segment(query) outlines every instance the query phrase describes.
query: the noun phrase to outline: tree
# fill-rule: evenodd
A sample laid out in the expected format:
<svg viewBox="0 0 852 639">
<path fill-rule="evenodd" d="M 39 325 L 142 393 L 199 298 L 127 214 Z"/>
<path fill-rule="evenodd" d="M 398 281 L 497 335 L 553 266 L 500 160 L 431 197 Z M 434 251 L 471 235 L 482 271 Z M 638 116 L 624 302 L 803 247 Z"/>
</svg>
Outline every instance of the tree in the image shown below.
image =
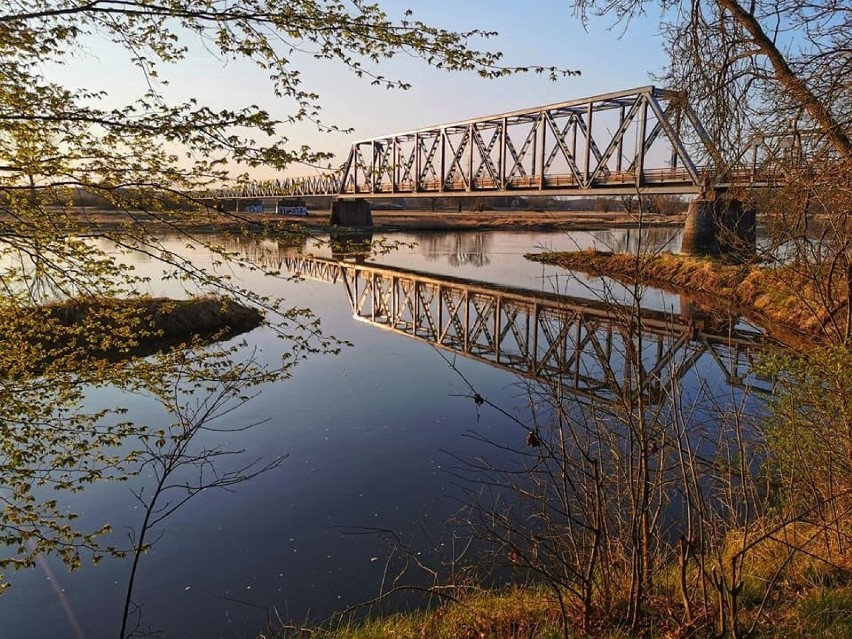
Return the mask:
<svg viewBox="0 0 852 639">
<path fill-rule="evenodd" d="M 209 375 L 211 362 L 204 356 L 208 363 L 199 367 L 194 354 L 176 353 L 181 369 L 166 385 L 160 384 L 154 394 L 173 421 L 163 428 L 142 435 L 138 456 L 139 469 L 151 473 L 154 482 L 131 491 L 144 513 L 136 528 L 129 529 L 131 566 L 126 586 L 120 638 L 139 636 L 142 625 L 142 606 L 133 600 L 135 582 L 143 553 L 156 543 L 158 528 L 163 526 L 168 518 L 192 499 L 205 491 L 226 490 L 279 466 L 283 459 L 282 455 L 264 463 L 260 460 L 242 461 L 236 468 L 222 469 L 220 462 L 225 458 L 239 456 L 241 451 L 207 443 L 199 436 L 203 431 L 223 433 L 251 429 L 256 424 L 244 424 L 238 427 L 217 424 L 252 398 L 257 385 L 276 377 L 271 376 L 250 357 L 235 364 L 228 363 L 228 375 Z"/>
<path fill-rule="evenodd" d="M 793 561 L 805 557 L 825 566 L 835 561 L 836 546 L 848 544 L 849 514 L 847 490 L 848 422 L 845 397 L 852 318 L 852 256 L 849 220 L 852 168 L 852 56 L 852 12 L 848 4 L 831 0 L 748 0 L 651 1 L 647 0 L 571 0 L 581 19 L 607 15 L 624 24 L 657 8 L 670 61 L 660 80 L 685 93 L 724 159 L 721 168 L 743 162 L 745 153 L 771 152 L 783 165 L 783 183 L 758 193 L 741 190 L 733 194 L 765 215 L 771 232 L 769 245 L 757 256 L 778 269 L 777 290 L 798 295 L 823 330 L 822 340 L 840 345 L 776 361 L 771 371 L 782 376 L 768 419 L 751 432 L 733 427 L 735 435 L 716 458 L 745 459 L 742 446 L 757 452 L 753 462 L 741 463 L 739 471 L 719 480 L 719 495 L 727 493 L 731 522 L 717 516 L 707 497 L 708 476 L 684 491 L 698 523 L 699 540 L 712 539 L 720 530 L 739 531 L 728 538 L 728 549 L 714 551 L 722 569 L 707 571 L 709 553 L 694 552 L 689 534 L 678 549 L 687 620 L 692 616 L 686 590 L 686 566 L 694 559 L 718 598 L 720 634 L 739 637 L 745 572 L 757 573 L 755 556 L 777 553 L 768 574 L 761 574 L 763 597 L 749 631 L 753 631 L 774 588 L 793 573 Z M 772 482 L 748 487 L 759 459 Z M 712 423 L 739 422 L 734 411 L 724 410 Z M 722 466 L 735 470 L 736 463 Z"/>
<path fill-rule="evenodd" d="M 100 232 L 119 244 L 160 254 L 163 248 L 153 241 L 145 223 L 152 219 L 174 226 L 177 220 L 164 214 L 180 204 L 193 203 L 196 215 L 211 213 L 195 196 L 205 188 L 240 178 L 235 171 L 257 167 L 282 168 L 295 161 L 314 164 L 330 160 L 328 153 L 289 145 L 287 127 L 297 122 L 315 122 L 321 131 L 330 129 L 319 121 L 320 97 L 305 87 L 297 64 L 300 54 L 340 64 L 376 85 L 404 89 L 408 83 L 381 75 L 379 63 L 401 54 L 412 55 L 437 68 L 471 71 L 489 78 L 532 69 L 557 74 L 558 69 L 501 67 L 499 53 L 476 50 L 470 44 L 493 34 L 479 30 L 456 32 L 432 27 L 413 18 L 410 12 L 393 21 L 378 5 L 359 2 L 259 0 L 228 7 L 217 0 L 131 1 L 20 0 L 0 9 L 0 213 L 3 217 L 3 249 L 8 256 L 37 260 L 41 275 L 66 292 L 117 279 L 114 271 L 106 278 L 86 267 L 96 260 L 94 254 L 78 255 L 64 243 L 66 235 L 87 220 L 83 213 L 69 219 L 67 205 L 81 191 L 100 198 L 127 216 L 120 235 Z M 222 60 L 243 59 L 266 71 L 276 96 L 291 113 L 277 119 L 258 106 L 218 110 L 192 100 L 172 105 L 165 97 L 163 72 L 189 55 L 191 39 Z M 146 81 L 145 97 L 127 105 L 108 104 L 106 94 L 63 86 L 45 76 L 45 65 L 62 65 L 85 50 L 89 38 L 106 38 L 122 48 Z M 221 285 L 186 261 L 177 266 L 186 275 L 217 287 Z M 7 292 L 20 293 L 11 280 L 28 277 L 19 269 L 4 275 Z M 71 281 L 65 275 L 68 261 L 78 262 Z M 191 217 L 189 212 L 182 212 L 179 222 Z"/>
<path fill-rule="evenodd" d="M 721 151 L 729 156 L 743 150 L 743 143 L 757 132 L 774 133 L 814 128 L 837 156 L 846 161 L 852 158 L 850 88 L 847 82 L 852 66 L 848 53 L 852 39 L 852 13 L 846 5 L 830 0 L 807 2 L 796 0 L 769 1 L 753 0 L 746 5 L 737 0 L 703 0 L 696 2 L 634 0 L 606 3 L 595 0 L 573 0 L 574 7 L 584 20 L 593 15 L 614 15 L 618 21 L 629 22 L 657 3 L 662 13 L 661 24 L 670 56 L 670 65 L 662 78 L 675 88 L 685 90 Z"/>
<path fill-rule="evenodd" d="M 759 258 L 787 270 L 788 275 L 779 279 L 779 286 L 799 296 L 812 308 L 814 321 L 824 325 L 826 340 L 848 342 L 852 335 L 852 245 L 848 221 L 850 185 L 852 174 L 852 87 L 848 80 L 852 72 L 852 12 L 847 4 L 833 0 L 783 0 L 779 2 L 764 0 L 699 0 L 695 2 L 628 0 L 607 3 L 596 0 L 571 0 L 581 18 L 607 14 L 627 23 L 652 6 L 660 9 L 662 31 L 670 57 L 669 66 L 659 78 L 671 87 L 684 91 L 720 154 L 722 170 L 745 164 L 759 168 L 758 159 L 767 159 L 773 173 L 781 166 L 779 188 L 733 193 L 769 220 L 770 237 Z"/>
<path fill-rule="evenodd" d="M 408 11 L 399 21 L 392 21 L 376 4 L 258 0 L 236 8 L 213 0 L 158 3 L 105 0 L 83 3 L 70 1 L 26 0 L 9 5 L 0 16 L 4 43 L 0 52 L 4 69 L 0 84 L 0 120 L 3 124 L 3 168 L 9 174 L 3 184 L 6 191 L 20 186 L 20 174 L 34 175 L 39 185 L 53 184 L 109 193 L 121 204 L 120 188 L 141 187 L 185 191 L 229 177 L 225 163 L 281 168 L 294 161 L 314 163 L 329 159 L 329 155 L 303 147 L 289 149 L 285 126 L 298 121 L 318 121 L 320 97 L 306 88 L 293 60 L 302 52 L 319 59 L 340 62 L 355 74 L 387 88 L 407 88 L 408 83 L 381 76 L 376 63 L 402 53 L 412 54 L 439 68 L 473 71 L 490 78 L 519 70 L 498 65 L 501 55 L 469 48 L 469 42 L 492 34 L 476 30 L 460 33 L 434 28 L 413 19 Z M 188 36 L 195 36 L 224 61 L 243 57 L 267 71 L 275 94 L 292 107 L 292 113 L 278 120 L 259 107 L 217 111 L 193 101 L 171 105 L 164 99 L 161 69 L 189 55 Z M 120 107 L 99 107 L 106 96 L 49 82 L 42 70 L 46 62 L 61 65 L 84 48 L 88 37 L 103 36 L 122 46 L 149 83 L 145 99 Z M 27 127 L 63 149 L 59 154 L 29 159 L 15 153 L 15 142 Z M 171 149 L 176 145 L 189 155 L 180 162 Z"/>
<path fill-rule="evenodd" d="M 77 491 L 90 482 L 134 473 L 154 427 L 127 420 L 120 406 L 91 407 L 85 400 L 87 390 L 99 386 L 150 393 L 187 373 L 178 358 L 131 358 L 140 337 L 155 331 L 137 307 L 112 304 L 110 300 L 134 296 L 143 279 L 116 259 L 114 252 L 79 236 L 84 232 L 109 241 L 109 246 L 141 252 L 162 262 L 169 278 L 261 308 L 289 346 L 282 363 L 265 373 L 265 379 L 287 376 L 293 364 L 308 353 L 334 351 L 337 343 L 324 337 L 308 309 L 290 309 L 168 250 L 156 235 L 157 229 L 177 230 L 214 251 L 222 262 L 240 260 L 225 247 L 213 245 L 183 226 L 199 219 L 218 220 L 198 196 L 205 188 L 246 176 L 235 173 L 261 166 L 281 168 L 295 161 L 316 164 L 330 160 L 328 153 L 289 145 L 286 127 L 298 122 L 314 122 L 320 130 L 332 129 L 319 121 L 320 97 L 304 86 L 296 60 L 300 54 L 339 64 L 376 85 L 404 89 L 408 83 L 381 75 L 379 63 L 401 54 L 412 55 L 435 67 L 495 77 L 524 70 L 500 65 L 500 54 L 473 48 L 471 43 L 492 34 L 478 30 L 452 32 L 423 24 L 408 12 L 394 21 L 376 4 L 330 0 L 253 0 L 232 5 L 215 0 L 90 0 L 16 0 L 0 8 L 0 282 L 0 320 L 5 325 L 0 342 L 0 542 L 14 549 L 0 561 L 0 570 L 30 565 L 39 553 L 56 552 L 71 566 L 79 564 L 84 547 L 97 551 L 97 532 L 76 530 L 56 500 L 44 497 L 43 486 Z M 249 60 L 268 73 L 271 88 L 291 112 L 279 119 L 257 106 L 220 110 L 193 100 L 173 104 L 166 98 L 164 72 L 191 53 L 191 40 L 222 60 Z M 84 52 L 90 38 L 103 38 L 117 45 L 138 68 L 145 87 L 144 97 L 129 104 L 112 104 L 104 93 L 60 84 L 43 70 Z M 192 374 L 202 381 L 229 380 L 233 351 L 197 357 Z M 86 301 L 92 309 L 81 322 L 63 322 L 49 303 L 59 300 Z M 70 209 L 84 192 L 123 214 L 106 224 L 87 209 Z M 198 343 L 180 345 L 204 355 Z M 127 443 L 130 452 L 115 452 Z"/>
</svg>

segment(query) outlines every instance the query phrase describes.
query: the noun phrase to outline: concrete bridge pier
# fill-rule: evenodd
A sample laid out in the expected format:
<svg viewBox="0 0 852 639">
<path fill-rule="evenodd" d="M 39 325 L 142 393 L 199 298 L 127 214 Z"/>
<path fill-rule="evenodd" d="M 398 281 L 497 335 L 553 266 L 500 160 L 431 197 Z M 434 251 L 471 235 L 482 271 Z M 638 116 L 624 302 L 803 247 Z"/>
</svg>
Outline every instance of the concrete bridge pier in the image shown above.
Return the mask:
<svg viewBox="0 0 852 639">
<path fill-rule="evenodd" d="M 710 255 L 714 256 L 736 254 L 751 256 L 756 252 L 756 212 L 737 198 L 715 192 L 698 197 L 689 204 L 682 242 L 681 253 L 688 255 Z"/>
<path fill-rule="evenodd" d="M 363 199 L 334 200 L 331 211 L 330 220 L 331 226 L 354 227 L 372 227 L 373 225 L 370 203 Z"/>
</svg>

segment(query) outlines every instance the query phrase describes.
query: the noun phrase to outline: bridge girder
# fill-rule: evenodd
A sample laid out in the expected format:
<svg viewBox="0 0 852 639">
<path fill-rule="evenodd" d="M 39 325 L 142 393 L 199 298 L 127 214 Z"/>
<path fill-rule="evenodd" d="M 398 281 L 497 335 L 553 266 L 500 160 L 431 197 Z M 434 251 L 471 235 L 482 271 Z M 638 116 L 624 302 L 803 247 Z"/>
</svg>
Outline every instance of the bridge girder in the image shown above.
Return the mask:
<svg viewBox="0 0 852 639">
<path fill-rule="evenodd" d="M 686 115 L 689 108 L 681 94 L 650 86 L 628 90 L 358 141 L 353 144 L 341 178 L 340 197 L 423 196 L 501 194 L 593 194 L 634 192 L 638 189 L 699 193 L 703 184 L 699 166 L 693 159 L 679 133 L 690 120 Z M 667 158 L 652 156 L 653 147 L 662 137 L 668 140 L 671 151 Z M 665 159 L 668 165 L 661 169 L 658 164 Z M 699 135 L 702 145 L 708 141 Z"/>
<path fill-rule="evenodd" d="M 682 92 L 647 86 L 367 139 L 355 141 L 341 170 L 309 177 L 294 177 L 215 191 L 214 198 L 243 198 L 332 196 L 340 198 L 465 197 L 489 195 L 554 196 L 622 195 L 639 193 L 698 194 L 712 188 L 723 189 L 735 186 L 763 187 L 775 185 L 784 177 L 777 166 L 726 164 Z"/>
</svg>

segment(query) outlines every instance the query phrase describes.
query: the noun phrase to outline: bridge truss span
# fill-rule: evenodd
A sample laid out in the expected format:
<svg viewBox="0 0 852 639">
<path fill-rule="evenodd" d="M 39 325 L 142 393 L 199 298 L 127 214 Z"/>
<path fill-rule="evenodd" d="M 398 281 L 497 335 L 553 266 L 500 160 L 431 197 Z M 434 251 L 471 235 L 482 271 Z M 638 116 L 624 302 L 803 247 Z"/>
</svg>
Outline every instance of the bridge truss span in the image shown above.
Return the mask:
<svg viewBox="0 0 852 639">
<path fill-rule="evenodd" d="M 626 195 L 638 193 L 699 194 L 715 188 L 776 186 L 784 180 L 785 167 L 791 160 L 778 145 L 755 143 L 772 139 L 785 140 L 787 135 L 757 136 L 734 156 L 718 152 L 684 93 L 648 86 L 355 141 L 341 169 L 306 177 L 291 177 L 210 191 L 205 198 L 250 198 L 332 196 L 338 198 L 462 197 L 496 195 L 509 196 L 569 196 Z"/>
<path fill-rule="evenodd" d="M 701 166 L 718 156 L 699 121 L 682 94 L 650 86 L 354 142 L 341 175 L 341 195 L 382 196 L 423 196 L 501 193 L 571 195 L 622 193 L 635 190 L 695 193 L 707 179 Z"/>
</svg>

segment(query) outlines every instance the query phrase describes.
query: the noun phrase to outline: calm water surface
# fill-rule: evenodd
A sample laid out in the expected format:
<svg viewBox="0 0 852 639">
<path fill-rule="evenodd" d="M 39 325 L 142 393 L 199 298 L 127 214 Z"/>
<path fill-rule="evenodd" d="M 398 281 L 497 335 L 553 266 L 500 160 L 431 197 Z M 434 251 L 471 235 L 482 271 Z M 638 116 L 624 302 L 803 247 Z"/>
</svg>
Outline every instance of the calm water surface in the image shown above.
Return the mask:
<svg viewBox="0 0 852 639">
<path fill-rule="evenodd" d="M 201 494 L 167 521 L 162 537 L 142 560 L 135 599 L 143 605 L 142 626 L 166 637 L 255 637 L 271 613 L 298 620 L 315 619 L 377 595 L 386 563 L 388 534 L 362 534 L 371 529 L 391 530 L 433 564 L 449 550 L 440 533 L 459 506 L 453 474 L 454 457 L 474 458 L 483 447 L 471 433 L 519 447 L 526 433 L 495 411 L 476 410 L 462 375 L 481 393 L 513 414 L 526 415 L 522 389 L 511 372 L 460 357 L 454 358 L 457 373 L 434 347 L 354 320 L 343 286 L 308 280 L 296 284 L 239 270 L 233 274 L 257 291 L 283 296 L 293 305 L 308 306 L 321 318 L 325 332 L 353 343 L 337 356 L 314 356 L 298 366 L 291 380 L 268 386 L 232 418 L 234 425 L 262 421 L 261 426 L 225 437 L 249 459 L 288 455 L 282 466 L 232 490 Z M 521 288 L 595 298 L 603 289 L 624 300 L 624 291 L 618 286 L 525 261 L 522 254 L 547 248 L 566 249 L 590 247 L 630 250 L 640 244 L 677 250 L 680 235 L 670 229 L 655 229 L 642 237 L 634 230 L 563 234 L 501 232 L 394 235 L 391 239 L 413 244 L 372 259 L 382 264 Z M 13 588 L 0 598 L 0 638 L 37 637 L 117 637 L 129 563 L 111 559 L 72 573 L 50 558 L 36 568 L 9 576 Z M 96 485 L 72 502 L 84 523 L 111 522 L 120 537 L 125 527 L 138 525 L 141 513 L 125 484 Z M 269 241 L 232 245 L 244 255 L 273 266 L 300 250 Z M 272 362 L 284 345 L 263 327 L 244 337 Z M 680 297 L 648 290 L 642 306 L 679 313 Z M 157 420 L 157 411 L 144 397 L 119 397 L 139 419 Z M 705 357 L 693 371 L 716 385 L 724 385 L 719 368 Z M 158 275 L 158 265 L 139 256 L 127 256 L 141 271 Z M 181 291 L 156 277 L 151 293 L 177 295 Z M 330 257 L 327 247 L 308 245 L 301 250 Z M 211 258 L 199 248 L 192 259 L 201 265 Z M 163 238 L 164 244 L 178 251 L 184 242 Z M 112 399 L 102 390 L 91 400 Z M 695 377 L 687 376 L 684 385 L 696 384 Z"/>
</svg>

